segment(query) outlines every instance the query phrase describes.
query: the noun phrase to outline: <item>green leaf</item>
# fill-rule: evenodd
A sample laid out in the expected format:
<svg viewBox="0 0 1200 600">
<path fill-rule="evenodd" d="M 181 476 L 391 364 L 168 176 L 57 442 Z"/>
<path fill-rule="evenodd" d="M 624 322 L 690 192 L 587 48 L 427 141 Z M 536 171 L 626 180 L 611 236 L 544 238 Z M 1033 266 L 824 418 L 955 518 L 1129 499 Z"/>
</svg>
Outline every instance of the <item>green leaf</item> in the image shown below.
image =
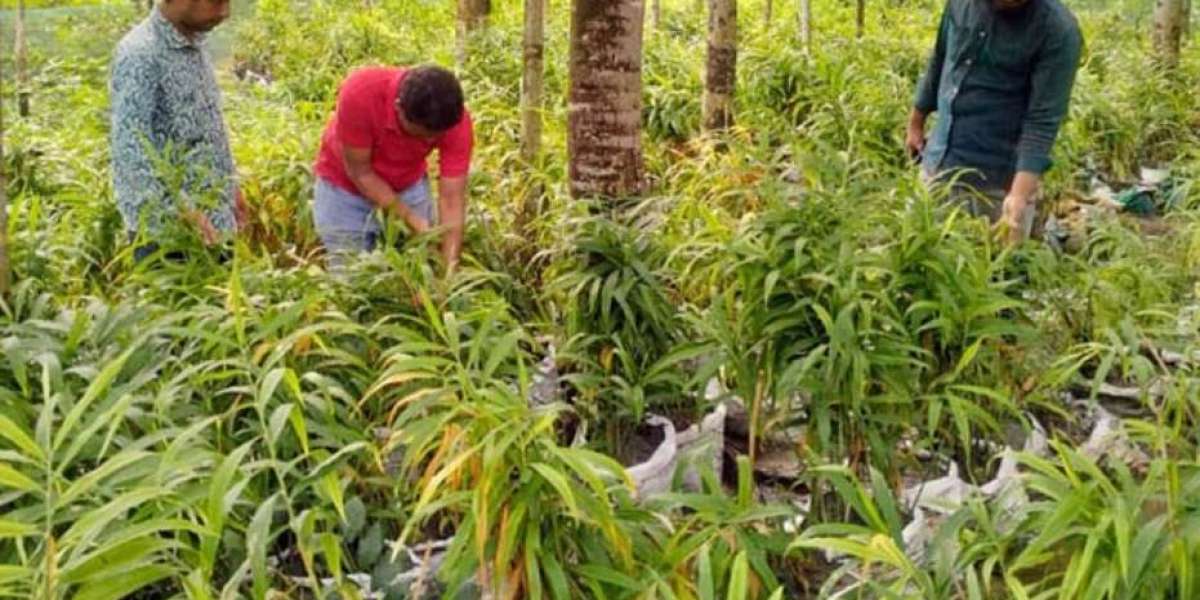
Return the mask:
<svg viewBox="0 0 1200 600">
<path fill-rule="evenodd" d="M 253 580 L 254 599 L 263 600 L 266 596 L 269 585 L 267 561 L 267 552 L 271 542 L 271 526 L 277 497 L 273 495 L 260 505 L 256 511 L 247 530 L 246 544 Z"/>
<path fill-rule="evenodd" d="M 741 551 L 735 558 L 731 572 L 727 600 L 747 600 L 749 591 L 748 590 L 749 566 L 748 559 L 745 551 Z"/>
<path fill-rule="evenodd" d="M 706 545 L 701 550 L 698 557 L 697 572 L 697 585 L 699 600 L 715 600 L 716 596 L 715 591 L 715 584 L 710 554 L 710 548 Z"/>
<path fill-rule="evenodd" d="M 8 440 L 28 456 L 40 463 L 45 461 L 45 455 L 41 448 L 37 444 L 22 428 L 6 416 L 0 415 L 0 436 Z"/>
<path fill-rule="evenodd" d="M 149 565 L 137 569 L 104 577 L 101 581 L 84 585 L 74 597 L 74 600 L 120 600 L 129 596 L 135 592 L 157 582 L 176 574 L 175 570 L 169 567 L 160 565 Z"/>
<path fill-rule="evenodd" d="M 578 506 L 574 493 L 572 492 L 570 484 L 565 476 L 544 463 L 535 463 L 530 466 L 534 470 L 544 479 L 553 486 L 566 505 L 569 513 L 576 518 L 580 517 Z"/>
<path fill-rule="evenodd" d="M 39 488 L 38 484 L 28 477 L 7 464 L 0 463 L 0 486 L 24 492 L 38 492 Z"/>
<path fill-rule="evenodd" d="M 37 535 L 41 532 L 37 528 L 30 524 L 4 519 L 0 519 L 0 539 L 24 537 Z"/>
<path fill-rule="evenodd" d="M 123 369 L 130 356 L 141 347 L 143 340 L 138 340 L 114 360 L 106 365 L 91 383 L 86 390 L 83 397 L 74 405 L 57 430 L 53 445 L 53 449 L 57 450 L 71 437 L 77 424 L 83 417 L 85 412 L 99 397 L 107 392 Z"/>
</svg>

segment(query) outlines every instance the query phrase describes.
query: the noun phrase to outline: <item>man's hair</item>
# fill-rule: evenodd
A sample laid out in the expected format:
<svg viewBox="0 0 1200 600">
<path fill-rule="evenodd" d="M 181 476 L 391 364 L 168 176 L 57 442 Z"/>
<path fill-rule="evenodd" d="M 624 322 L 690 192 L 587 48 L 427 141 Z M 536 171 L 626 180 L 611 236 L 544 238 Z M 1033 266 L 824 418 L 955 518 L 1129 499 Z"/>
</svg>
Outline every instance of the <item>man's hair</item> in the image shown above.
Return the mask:
<svg viewBox="0 0 1200 600">
<path fill-rule="evenodd" d="M 405 76 L 400 88 L 396 104 L 408 121 L 435 132 L 445 131 L 453 127 L 461 120 L 464 110 L 464 97 L 462 89 L 457 79 L 449 70 L 436 66 L 418 66 L 410 70 Z"/>
</svg>

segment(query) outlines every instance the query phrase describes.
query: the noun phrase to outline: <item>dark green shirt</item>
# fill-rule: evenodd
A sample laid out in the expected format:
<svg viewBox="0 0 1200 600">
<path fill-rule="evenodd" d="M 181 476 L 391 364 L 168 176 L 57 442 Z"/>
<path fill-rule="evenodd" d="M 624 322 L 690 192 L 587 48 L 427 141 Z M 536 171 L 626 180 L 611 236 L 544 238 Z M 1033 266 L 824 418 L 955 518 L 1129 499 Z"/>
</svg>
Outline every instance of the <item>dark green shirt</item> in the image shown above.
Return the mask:
<svg viewBox="0 0 1200 600">
<path fill-rule="evenodd" d="M 989 0 L 948 0 L 941 19 L 936 46 L 916 95 L 915 107 L 925 113 L 938 112 L 938 118 L 924 152 L 924 169 L 936 173 L 955 168 L 970 168 L 1008 179 L 1017 171 L 1044 173 L 1051 165 L 1050 152 L 1067 109 L 1082 49 L 1082 38 L 1076 19 L 1059 0 L 1032 0 L 1021 8 L 1010 11 L 997 11 Z"/>
</svg>

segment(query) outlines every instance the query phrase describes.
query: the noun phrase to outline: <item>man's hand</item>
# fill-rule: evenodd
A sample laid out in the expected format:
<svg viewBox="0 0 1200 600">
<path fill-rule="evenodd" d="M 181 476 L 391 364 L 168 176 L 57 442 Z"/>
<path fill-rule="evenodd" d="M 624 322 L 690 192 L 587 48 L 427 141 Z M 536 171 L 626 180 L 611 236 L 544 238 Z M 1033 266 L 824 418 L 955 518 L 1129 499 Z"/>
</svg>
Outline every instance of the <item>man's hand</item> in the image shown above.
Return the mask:
<svg viewBox="0 0 1200 600">
<path fill-rule="evenodd" d="M 1026 220 L 1030 218 L 1029 211 L 1035 210 L 1036 201 L 1040 186 L 1041 175 L 1026 171 L 1022 171 L 1017 173 L 1003 204 L 1003 212 L 1000 224 L 1007 228 L 1008 240 L 1009 244 L 1016 244 L 1024 240 L 1028 233 L 1025 229 Z"/>
<path fill-rule="evenodd" d="M 905 147 L 908 154 L 911 159 L 915 160 L 919 158 L 924 150 L 926 142 L 925 133 L 926 114 L 917 109 L 913 109 L 910 115 L 906 131 Z"/>
</svg>

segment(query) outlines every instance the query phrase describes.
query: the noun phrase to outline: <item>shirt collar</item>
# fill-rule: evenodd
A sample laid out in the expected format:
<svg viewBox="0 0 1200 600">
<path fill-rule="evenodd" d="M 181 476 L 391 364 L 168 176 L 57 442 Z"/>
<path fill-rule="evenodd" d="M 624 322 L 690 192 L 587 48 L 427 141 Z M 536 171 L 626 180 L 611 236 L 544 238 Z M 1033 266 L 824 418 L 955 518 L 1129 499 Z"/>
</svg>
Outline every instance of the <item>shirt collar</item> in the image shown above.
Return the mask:
<svg viewBox="0 0 1200 600">
<path fill-rule="evenodd" d="M 196 49 L 204 42 L 206 35 L 202 33 L 196 34 L 194 38 L 190 39 L 182 34 L 175 26 L 162 15 L 159 7 L 155 6 L 150 17 L 152 28 L 160 39 L 173 49 Z"/>
</svg>

